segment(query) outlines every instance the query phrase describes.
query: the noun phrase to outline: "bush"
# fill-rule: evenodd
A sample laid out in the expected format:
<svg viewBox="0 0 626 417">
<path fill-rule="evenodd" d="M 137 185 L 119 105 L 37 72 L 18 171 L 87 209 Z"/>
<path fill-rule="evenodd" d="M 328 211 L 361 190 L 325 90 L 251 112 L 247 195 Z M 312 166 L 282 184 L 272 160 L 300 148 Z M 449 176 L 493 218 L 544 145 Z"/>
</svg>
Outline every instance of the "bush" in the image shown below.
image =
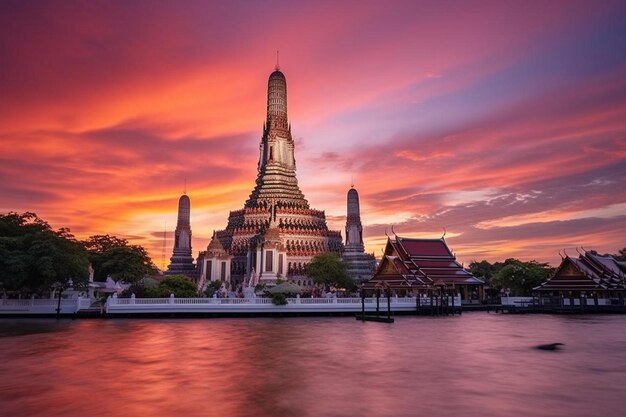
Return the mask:
<svg viewBox="0 0 626 417">
<path fill-rule="evenodd" d="M 220 281 L 210 281 L 207 285 L 205 290 L 204 292 L 205 296 L 209 297 L 210 298 L 221 288 L 222 282 Z"/>
<path fill-rule="evenodd" d="M 284 294 L 280 293 L 279 293 L 272 295 L 272 303 L 275 305 L 284 305 L 288 304 L 288 302 Z"/>
<path fill-rule="evenodd" d="M 146 288 L 146 296 L 158 298 L 169 297 L 172 293 L 178 298 L 189 298 L 197 296 L 197 289 L 195 284 L 188 278 L 182 275 L 172 275 L 161 281 L 157 287 L 150 288 Z"/>
</svg>

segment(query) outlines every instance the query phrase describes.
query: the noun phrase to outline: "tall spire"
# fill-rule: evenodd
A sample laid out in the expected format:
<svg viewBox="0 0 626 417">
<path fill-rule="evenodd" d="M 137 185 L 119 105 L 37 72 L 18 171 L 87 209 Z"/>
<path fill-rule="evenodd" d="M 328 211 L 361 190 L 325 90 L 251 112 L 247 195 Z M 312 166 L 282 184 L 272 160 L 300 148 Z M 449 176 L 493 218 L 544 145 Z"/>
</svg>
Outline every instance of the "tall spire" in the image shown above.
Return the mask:
<svg viewBox="0 0 626 417">
<path fill-rule="evenodd" d="M 363 251 L 362 227 L 360 216 L 359 196 L 357 191 L 352 184 L 352 186 L 347 194 L 347 210 L 346 233 L 346 251 L 350 248 L 358 249 L 358 250 Z"/>
<path fill-rule="evenodd" d="M 178 206 L 177 229 L 186 229 L 190 230 L 190 198 L 185 194 L 180 197 Z"/>
<path fill-rule="evenodd" d="M 298 186 L 296 176 L 296 166 L 294 152 L 294 142 L 292 138 L 290 126 L 287 115 L 287 85 L 285 75 L 277 69 L 270 74 L 268 81 L 267 108 L 267 116 L 259 149 L 259 156 L 257 184 L 246 204 L 248 206 L 269 205 L 274 198 L 278 205 L 289 204 L 308 209 L 308 204 Z"/>
<path fill-rule="evenodd" d="M 298 185 L 296 176 L 295 149 L 287 113 L 287 85 L 285 76 L 280 70 L 277 52 L 276 70 L 269 74 L 267 96 L 267 114 L 259 144 L 256 184 L 242 210 L 231 211 L 226 228 L 218 232 L 216 238 L 220 240 L 225 250 L 232 255 L 232 281 L 252 283 L 259 280 L 273 280 L 280 276 L 300 280 L 306 285 L 313 285 L 305 274 L 306 265 L 315 255 L 327 252 L 340 253 L 343 248 L 341 232 L 328 229 L 324 212 L 310 207 Z"/>
<path fill-rule="evenodd" d="M 170 259 L 170 264 L 167 273 L 172 274 L 192 274 L 195 269 L 193 262 L 191 242 L 192 233 L 190 226 L 190 199 L 185 193 L 179 198 L 178 209 L 177 223 L 175 231 L 175 237 L 172 257 Z"/>
<path fill-rule="evenodd" d="M 286 129 L 287 117 L 287 87 L 285 75 L 280 70 L 276 69 L 270 76 L 268 82 L 267 112 L 268 126 L 272 124 L 270 121 L 275 118 L 285 118 L 281 122 L 285 123 L 285 127 Z"/>
<path fill-rule="evenodd" d="M 348 191 L 347 196 L 347 215 L 345 233 L 345 245 L 342 257 L 346 263 L 348 274 L 358 282 L 371 278 L 372 270 L 375 263 L 374 258 L 364 253 L 363 230 L 360 215 L 359 195 L 352 182 L 351 187 Z"/>
</svg>

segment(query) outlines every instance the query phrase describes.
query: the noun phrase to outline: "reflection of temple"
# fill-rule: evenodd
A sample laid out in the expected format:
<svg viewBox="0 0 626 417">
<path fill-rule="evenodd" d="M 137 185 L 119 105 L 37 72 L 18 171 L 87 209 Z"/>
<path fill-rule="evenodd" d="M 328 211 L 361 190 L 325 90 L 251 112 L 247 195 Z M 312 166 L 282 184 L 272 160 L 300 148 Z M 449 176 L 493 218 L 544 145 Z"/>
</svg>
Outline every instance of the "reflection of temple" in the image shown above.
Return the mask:
<svg viewBox="0 0 626 417">
<path fill-rule="evenodd" d="M 190 198 L 186 195 L 182 195 L 179 200 L 177 224 L 175 232 L 175 239 L 172 256 L 166 274 L 183 274 L 192 277 L 195 273 L 195 266 L 193 262 L 191 242 L 192 235 L 190 225 Z"/>
<path fill-rule="evenodd" d="M 435 290 L 440 290 L 456 294 L 460 293 L 463 301 L 482 300 L 484 282 L 462 267 L 458 262 L 443 237 L 439 239 L 424 239 L 402 238 L 395 235 L 395 239 L 388 238 L 383 257 L 373 278 L 364 284 L 364 288 L 371 289 L 384 286 L 399 292 L 424 293 Z"/>
<path fill-rule="evenodd" d="M 343 248 L 340 232 L 328 230 L 324 212 L 310 208 L 297 183 L 293 141 L 287 115 L 287 89 L 285 76 L 277 69 L 270 75 L 268 85 L 267 113 L 259 148 L 258 174 L 255 187 L 242 209 L 230 212 L 226 229 L 215 233 L 225 250 L 232 255 L 232 278 L 234 282 L 241 282 L 243 278 L 249 279 L 253 267 L 262 282 L 284 276 L 306 285 L 309 281 L 304 275 L 304 268 L 314 255 L 326 252 L 340 253 Z"/>
<path fill-rule="evenodd" d="M 357 190 L 352 186 L 347 195 L 347 210 L 345 248 L 342 257 L 347 266 L 348 274 L 358 283 L 368 280 L 372 277 L 375 264 L 375 260 L 373 256 L 365 253 L 363 241 L 363 230 L 360 217 L 360 213 L 359 198 Z"/>
</svg>

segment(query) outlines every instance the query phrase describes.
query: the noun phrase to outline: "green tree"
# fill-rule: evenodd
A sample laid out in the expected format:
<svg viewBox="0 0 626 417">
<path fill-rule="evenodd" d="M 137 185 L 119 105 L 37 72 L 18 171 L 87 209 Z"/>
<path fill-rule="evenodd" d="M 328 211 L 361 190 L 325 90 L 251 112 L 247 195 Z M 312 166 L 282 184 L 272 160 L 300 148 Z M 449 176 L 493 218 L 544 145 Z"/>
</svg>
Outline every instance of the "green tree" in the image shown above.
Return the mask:
<svg viewBox="0 0 626 417">
<path fill-rule="evenodd" d="M 494 266 L 487 261 L 483 260 L 479 262 L 474 260 L 469 265 L 469 269 L 471 273 L 475 276 L 479 278 L 484 278 L 486 284 L 489 285 L 494 274 Z"/>
<path fill-rule="evenodd" d="M 539 263 L 535 261 L 524 262 L 514 259 L 507 259 L 498 270 L 492 278 L 491 283 L 496 289 L 510 289 L 513 296 L 521 296 L 532 294 L 532 289 L 548 279 L 553 270 L 547 263 Z"/>
<path fill-rule="evenodd" d="M 71 286 L 77 289 L 85 288 L 87 283 L 89 263 L 86 252 L 83 247 L 67 229 L 61 229 L 54 231 L 49 224 L 32 213 L 28 212 L 21 214 L 11 212 L 5 215 L 0 215 L 0 285 L 3 289 L 11 291 L 40 292 L 49 290 L 53 285 L 62 290 Z"/>
<path fill-rule="evenodd" d="M 208 298 L 213 297 L 214 294 L 221 288 L 222 282 L 223 281 L 209 281 L 206 286 L 204 293 Z"/>
<path fill-rule="evenodd" d="M 122 281 L 128 283 L 135 283 L 148 275 L 156 273 L 153 263 L 146 250 L 142 247 L 138 245 L 130 245 L 126 239 L 118 238 L 114 236 L 104 235 L 96 235 L 90 237 L 83 243 L 88 252 L 90 261 L 94 270 L 94 279 L 97 281 L 104 281 L 109 276 L 117 281 Z"/>
<path fill-rule="evenodd" d="M 189 298 L 197 296 L 197 291 L 196 284 L 192 282 L 189 278 L 183 275 L 172 275 L 162 280 L 156 288 L 151 288 L 145 289 L 149 296 L 156 297 L 168 297 L 172 294 L 179 298 Z"/>
<path fill-rule="evenodd" d="M 312 278 L 315 283 L 323 284 L 327 290 L 331 287 L 344 288 L 351 291 L 355 286 L 354 282 L 347 272 L 346 266 L 342 259 L 335 253 L 324 253 L 314 257 L 306 268 L 306 273 L 308 277 Z"/>
</svg>

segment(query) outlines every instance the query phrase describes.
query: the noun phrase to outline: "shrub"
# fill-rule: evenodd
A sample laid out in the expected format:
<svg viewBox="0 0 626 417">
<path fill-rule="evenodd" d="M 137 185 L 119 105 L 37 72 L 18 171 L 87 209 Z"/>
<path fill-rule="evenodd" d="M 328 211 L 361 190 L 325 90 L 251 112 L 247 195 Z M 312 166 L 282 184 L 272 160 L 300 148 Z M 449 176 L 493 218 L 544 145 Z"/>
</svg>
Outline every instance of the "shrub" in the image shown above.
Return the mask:
<svg viewBox="0 0 626 417">
<path fill-rule="evenodd" d="M 272 303 L 275 305 L 284 305 L 288 304 L 288 302 L 284 294 L 280 293 L 279 293 L 272 295 Z"/>
<path fill-rule="evenodd" d="M 207 297 L 211 298 L 221 287 L 222 283 L 221 281 L 210 281 L 207 285 L 205 290 L 204 293 Z"/>
</svg>

